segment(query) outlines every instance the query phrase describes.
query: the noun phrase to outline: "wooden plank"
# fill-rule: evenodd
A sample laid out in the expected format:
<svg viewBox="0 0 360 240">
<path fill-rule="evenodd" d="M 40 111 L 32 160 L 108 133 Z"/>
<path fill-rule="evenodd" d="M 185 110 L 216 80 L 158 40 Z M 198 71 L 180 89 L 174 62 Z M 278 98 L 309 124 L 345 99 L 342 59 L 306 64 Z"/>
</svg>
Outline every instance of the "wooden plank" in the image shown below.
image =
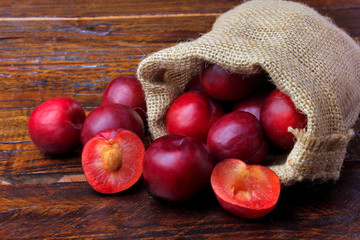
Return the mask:
<svg viewBox="0 0 360 240">
<path fill-rule="evenodd" d="M 121 1 L 103 0 L 88 1 L 82 0 L 68 1 L 62 1 L 60 5 L 57 0 L 43 1 L 38 1 L 34 0 L 26 1 L 17 1 L 10 4 L 8 1 L 2 0 L 0 3 L 0 17 L 47 17 L 74 17 L 113 16 L 156 15 L 192 13 L 198 14 L 201 13 L 210 13 L 214 12 L 219 13 L 226 11 L 242 1 L 222 0 L 211 0 L 206 2 L 202 1 L 179 0 L 163 1 L 159 0 L 151 1 L 144 0 L 134 1 L 119 0 Z"/>
<path fill-rule="evenodd" d="M 123 0 L 119 1 L 105 0 L 95 0 L 90 2 L 85 0 L 63 1 L 59 4 L 57 0 L 41 1 L 32 0 L 28 1 L 23 0 L 14 2 L 10 2 L 3 0 L 0 3 L 0 16 L 5 18 L 14 17 L 22 18 L 25 17 L 81 17 L 86 16 L 90 17 L 97 16 L 124 16 L 143 15 L 147 14 L 154 15 L 158 14 L 163 15 L 171 13 L 181 14 L 188 13 L 220 13 L 226 11 L 244 1 L 222 0 L 217 0 L 201 1 L 179 0 L 163 1 L 159 0 L 151 1 L 144 0 L 134 1 L 129 1 Z M 324 10 L 329 9 L 340 9 L 359 8 L 360 3 L 356 0 L 328 0 L 324 1 L 312 0 L 302 0 L 301 2 L 315 8 Z"/>
<path fill-rule="evenodd" d="M 8 1 L 0 0 L 0 207 L 0 239 L 215 239 L 360 239 L 360 185 L 360 119 L 356 124 L 357 134 L 350 143 L 339 182 L 319 185 L 311 184 L 298 184 L 282 191 L 278 205 L 270 215 L 256 220 L 246 220 L 233 216 L 220 207 L 211 191 L 195 202 L 178 205 L 158 201 L 148 195 L 143 180 L 125 192 L 112 195 L 98 194 L 89 187 L 82 171 L 80 159 L 81 149 L 72 154 L 62 157 L 44 155 L 33 145 L 27 132 L 27 122 L 32 110 L 44 100 L 59 96 L 68 96 L 79 101 L 88 113 L 100 104 L 102 93 L 109 81 L 120 75 L 135 74 L 139 62 L 147 55 L 180 42 L 196 38 L 210 30 L 217 16 L 242 2 L 230 0 L 190 1 L 168 0 L 140 1 L 86 0 Z M 360 0 L 304 0 L 300 1 L 316 8 L 320 13 L 333 19 L 335 23 L 346 31 L 356 40 L 360 40 Z M 145 146 L 151 142 L 146 138 Z"/>
<path fill-rule="evenodd" d="M 200 15 L 180 16 L 174 16 L 155 18 L 151 17 L 147 18 L 123 18 L 115 19 L 111 17 L 98 18 L 91 18 L 83 20 L 54 18 L 54 19 L 43 18 L 35 20 L 31 19 L 0 19 L 0 35 L 3 39 L 20 37 L 25 38 L 29 37 L 38 40 L 38 38 L 47 37 L 51 40 L 61 36 L 63 41 L 66 43 L 66 39 L 75 39 L 81 37 L 103 38 L 107 36 L 114 37 L 122 37 L 123 42 L 128 42 L 133 43 L 135 38 L 138 45 L 149 37 L 150 43 L 157 41 L 150 38 L 162 36 L 165 41 L 170 36 L 176 33 L 182 38 L 186 38 L 190 34 L 196 34 L 196 37 L 205 30 L 209 30 L 216 18 L 220 14 L 212 15 Z M 8 43 L 12 45 L 17 43 L 10 41 Z M 91 38 L 87 42 L 92 43 Z M 99 40 L 94 43 L 100 44 Z M 199 23 L 194 26 L 195 21 Z"/>
<path fill-rule="evenodd" d="M 0 222 L 5 223 L 0 225 L 0 236 L 4 239 L 26 239 L 103 238 L 120 238 L 139 239 L 170 238 L 213 239 L 236 238 L 240 236 L 244 239 L 253 239 L 260 236 L 264 239 L 348 239 L 360 237 L 359 220 L 360 206 L 357 202 L 360 197 L 360 189 L 358 183 L 360 179 L 360 169 L 345 169 L 343 176 L 337 184 L 309 185 L 303 185 L 283 190 L 278 205 L 272 213 L 263 218 L 256 220 L 247 220 L 236 217 L 228 213 L 219 206 L 211 192 L 191 204 L 174 205 L 155 200 L 148 195 L 141 181 L 131 189 L 122 193 L 109 196 L 97 193 L 90 188 L 87 183 L 70 183 L 11 185 L 1 186 L 0 204 Z"/>
</svg>

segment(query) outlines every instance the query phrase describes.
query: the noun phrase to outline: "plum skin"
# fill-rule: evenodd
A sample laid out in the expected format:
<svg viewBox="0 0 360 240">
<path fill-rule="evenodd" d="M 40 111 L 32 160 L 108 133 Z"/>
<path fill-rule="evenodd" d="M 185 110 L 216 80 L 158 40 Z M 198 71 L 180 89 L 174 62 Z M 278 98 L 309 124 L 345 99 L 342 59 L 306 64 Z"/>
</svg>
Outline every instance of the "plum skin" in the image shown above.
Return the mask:
<svg viewBox="0 0 360 240">
<path fill-rule="evenodd" d="M 145 123 L 146 117 L 146 112 L 147 110 L 145 96 L 142 86 L 139 80 L 134 76 L 121 76 L 113 79 L 107 86 L 103 94 L 101 104 L 103 105 L 111 103 L 116 103 L 125 105 L 134 108 L 142 118 Z"/>
<path fill-rule="evenodd" d="M 145 133 L 145 129 L 144 124 L 139 114 L 132 108 L 121 104 L 114 104 L 108 104 L 102 105 L 94 109 L 86 118 L 82 127 L 80 136 L 82 145 L 85 145 L 87 141 L 93 137 L 97 133 L 103 130 L 110 129 L 123 128 L 131 131 L 137 134 L 143 141 Z"/>
<path fill-rule="evenodd" d="M 261 111 L 261 116 L 260 120 L 264 130 L 265 134 L 272 144 L 280 148 L 284 149 L 289 150 L 293 147 L 296 140 L 294 138 L 296 137 L 290 132 L 288 132 L 288 128 L 290 127 L 301 129 L 306 127 L 307 123 L 307 116 L 297 110 L 295 106 L 290 97 L 278 89 L 274 89 L 265 99 Z"/>
<path fill-rule="evenodd" d="M 248 112 L 254 115 L 260 122 L 261 110 L 262 106 L 267 94 L 262 92 L 260 92 L 250 96 L 245 99 L 241 100 L 234 105 L 232 111 L 243 111 Z"/>
<path fill-rule="evenodd" d="M 210 185 L 210 178 L 213 167 L 213 160 L 205 144 L 193 138 L 180 135 L 173 134 L 171 135 L 166 135 L 155 140 L 146 151 L 143 163 L 143 176 L 149 192 L 152 195 L 163 200 L 171 202 L 184 202 L 190 200 L 200 193 Z"/>
<path fill-rule="evenodd" d="M 58 97 L 56 98 L 50 99 L 40 104 L 30 115 L 28 123 L 28 129 L 32 142 L 42 151 L 49 154 L 59 155 L 68 153 L 80 146 L 80 131 L 86 115 L 80 103 L 73 99 L 66 97 Z"/>
<path fill-rule="evenodd" d="M 193 91 L 197 91 L 204 92 L 201 86 L 200 77 L 200 75 L 197 75 L 195 76 L 191 79 L 190 80 L 186 85 L 184 91 L 184 92 Z"/>
<path fill-rule="evenodd" d="M 262 126 L 255 116 L 250 113 L 241 111 L 236 111 L 227 114 L 218 119 L 213 125 L 209 131 L 207 142 L 208 147 L 218 162 L 228 158 L 237 158 L 245 161 L 252 158 L 262 146 L 264 140 Z"/>
<path fill-rule="evenodd" d="M 217 119 L 224 115 L 224 112 L 220 104 L 213 100 L 208 97 L 205 93 L 197 91 L 190 91 L 185 93 L 180 96 L 173 102 L 168 111 L 166 115 L 165 122 L 166 129 L 168 134 L 179 134 L 195 138 L 205 143 L 210 128 Z"/>
<path fill-rule="evenodd" d="M 246 74 L 230 73 L 223 68 L 215 64 L 210 64 L 201 72 L 200 76 L 201 88 L 211 97 L 218 100 L 225 101 L 236 101 L 241 99 L 247 96 L 253 92 L 258 86 L 260 82 L 264 77 L 263 73 L 251 74 Z"/>
</svg>

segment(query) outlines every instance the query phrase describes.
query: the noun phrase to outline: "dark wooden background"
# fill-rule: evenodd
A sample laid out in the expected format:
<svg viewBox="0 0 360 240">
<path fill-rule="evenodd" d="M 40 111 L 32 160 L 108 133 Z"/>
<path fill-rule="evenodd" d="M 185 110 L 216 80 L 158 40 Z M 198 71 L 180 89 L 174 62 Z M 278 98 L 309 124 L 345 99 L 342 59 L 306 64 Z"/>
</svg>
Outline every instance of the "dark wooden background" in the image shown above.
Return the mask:
<svg viewBox="0 0 360 240">
<path fill-rule="evenodd" d="M 205 198 L 188 205 L 172 205 L 155 200 L 148 195 L 142 181 L 123 193 L 108 196 L 97 193 L 90 188 L 83 175 L 80 160 L 80 151 L 61 158 L 44 155 L 32 144 L 27 131 L 27 120 L 34 108 L 47 99 L 60 96 L 67 96 L 78 100 L 88 113 L 99 105 L 103 90 L 112 78 L 127 74 L 135 74 L 139 62 L 147 55 L 180 42 L 196 38 L 210 29 L 216 17 L 240 3 L 232 0 L 172 0 L 138 1 L 91 0 L 38 1 L 32 0 L 7 1 L 0 0 L 0 239 L 152 239 L 156 238 L 173 239 L 360 239 L 359 215 L 360 209 L 360 139 L 359 134 L 351 141 L 340 179 L 337 183 L 326 183 L 321 185 L 301 184 L 283 190 L 278 205 L 272 213 L 262 219 L 246 220 L 233 216 L 222 209 L 211 194 Z M 360 40 L 360 0 L 301 0 L 333 20 L 356 40 Z"/>
</svg>

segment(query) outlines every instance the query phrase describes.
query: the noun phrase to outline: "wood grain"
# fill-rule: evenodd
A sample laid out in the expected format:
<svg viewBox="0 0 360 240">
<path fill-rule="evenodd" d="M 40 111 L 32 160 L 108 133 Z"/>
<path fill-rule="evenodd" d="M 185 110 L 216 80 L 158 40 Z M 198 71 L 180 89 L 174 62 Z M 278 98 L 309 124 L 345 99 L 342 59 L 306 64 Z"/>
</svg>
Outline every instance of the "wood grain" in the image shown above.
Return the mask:
<svg viewBox="0 0 360 240">
<path fill-rule="evenodd" d="M 360 206 L 358 202 L 360 195 L 360 189 L 358 184 L 353 184 L 360 181 L 358 170 L 347 170 L 338 184 L 324 184 L 319 186 L 301 185 L 283 191 L 277 207 L 271 214 L 263 218 L 255 220 L 249 220 L 241 219 L 230 214 L 220 208 L 215 199 L 210 193 L 192 204 L 178 205 L 171 205 L 154 199 L 149 196 L 141 182 L 126 192 L 110 196 L 99 194 L 90 189 L 87 183 L 66 183 L 0 186 L 0 191 L 5 193 L 1 195 L 0 220 L 7 225 L 0 225 L 0 234 L 10 239 L 25 237 L 29 238 L 58 239 L 81 236 L 83 238 L 119 238 L 140 239 L 167 238 L 215 239 L 234 238 L 240 236 L 244 239 L 253 239 L 264 235 L 268 239 L 309 239 L 307 237 L 323 239 L 356 239 L 359 235 L 359 218 Z"/>
<path fill-rule="evenodd" d="M 108 0 L 94 0 L 90 2 L 83 0 L 62 1 L 60 5 L 57 0 L 41 1 L 30 0 L 30 1 L 21 0 L 11 4 L 5 1 L 0 2 L 0 7 L 2 10 L 0 16 L 8 18 L 13 17 L 23 18 L 24 17 L 79 17 L 102 16 L 145 15 L 157 15 L 155 14 L 165 15 L 171 13 L 191 13 L 202 14 L 212 12 L 222 13 L 244 1 L 220 0 L 199 1 L 181 0 L 173 0 L 169 1 L 155 0 L 150 2 L 146 0 L 131 1 L 121 0 L 116 1 Z M 326 0 L 322 1 L 312 0 L 303 0 L 301 2 L 319 10 L 336 9 L 355 9 L 359 7 L 359 2 L 356 0 Z"/>
<path fill-rule="evenodd" d="M 196 202 L 182 205 L 171 205 L 150 197 L 142 180 L 129 190 L 116 195 L 102 195 L 92 190 L 83 175 L 80 158 L 81 149 L 62 157 L 49 156 L 42 153 L 33 145 L 27 131 L 27 121 L 33 109 L 45 100 L 59 96 L 67 96 L 78 100 L 88 113 L 99 105 L 103 91 L 111 79 L 121 75 L 134 75 L 140 61 L 147 55 L 178 43 L 194 39 L 209 31 L 216 18 L 243 1 L 223 0 L 196 1 L 182 0 L 127 1 L 99 0 L 87 1 L 83 0 L 9 1 L 0 0 L 0 203 L 0 239 L 227 239 L 360 239 L 359 215 L 360 211 L 360 119 L 354 127 L 358 133 L 350 143 L 339 182 L 319 185 L 299 184 L 282 191 L 278 205 L 270 215 L 256 220 L 241 219 L 228 213 L 219 206 L 211 191 Z M 360 2 L 356 0 L 305 0 L 299 1 L 314 8 L 322 14 L 330 18 L 356 40 L 360 40 Z M 146 147 L 151 142 L 147 137 L 145 141 Z"/>
</svg>

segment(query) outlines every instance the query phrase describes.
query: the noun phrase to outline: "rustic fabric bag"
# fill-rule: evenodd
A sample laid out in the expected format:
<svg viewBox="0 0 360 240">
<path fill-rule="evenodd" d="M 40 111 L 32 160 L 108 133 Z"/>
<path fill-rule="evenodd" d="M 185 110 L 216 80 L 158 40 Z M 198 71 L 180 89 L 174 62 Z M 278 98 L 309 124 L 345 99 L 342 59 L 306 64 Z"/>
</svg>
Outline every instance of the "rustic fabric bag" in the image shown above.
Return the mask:
<svg viewBox="0 0 360 240">
<path fill-rule="evenodd" d="M 322 182 L 329 180 L 338 180 L 349 140 L 354 134 L 352 128 L 360 112 L 360 48 L 354 40 L 332 22 L 309 7 L 299 3 L 277 0 L 252 0 L 239 5 L 219 17 L 214 24 L 211 31 L 192 41 L 181 43 L 148 56 L 139 64 L 137 75 L 143 86 L 147 101 L 149 130 L 153 139 L 166 134 L 164 119 L 168 108 L 174 99 L 181 94 L 187 82 L 203 68 L 205 62 L 217 64 L 231 72 L 253 72 L 261 68 L 267 72 L 276 86 L 291 97 L 297 108 L 308 116 L 308 126 L 305 130 L 289 129 L 296 136 L 297 141 L 291 152 L 270 166 L 279 177 L 284 187 L 302 181 Z"/>
</svg>

